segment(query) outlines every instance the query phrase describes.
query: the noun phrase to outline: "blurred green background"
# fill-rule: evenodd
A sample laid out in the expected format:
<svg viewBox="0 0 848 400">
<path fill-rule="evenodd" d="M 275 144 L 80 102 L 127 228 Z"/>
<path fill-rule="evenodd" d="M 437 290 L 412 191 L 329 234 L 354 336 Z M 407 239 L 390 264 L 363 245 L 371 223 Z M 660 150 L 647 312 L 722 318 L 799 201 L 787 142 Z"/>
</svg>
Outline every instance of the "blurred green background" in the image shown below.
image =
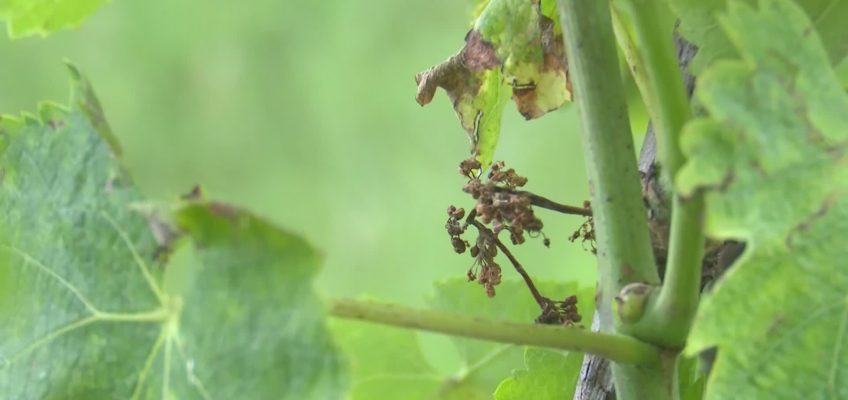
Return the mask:
<svg viewBox="0 0 848 400">
<path fill-rule="evenodd" d="M 447 205 L 471 206 L 471 200 L 460 189 L 464 182 L 457 172 L 458 162 L 467 156 L 468 141 L 442 91 L 424 110 L 414 102 L 414 74 L 443 60 L 460 48 L 469 25 L 470 2 L 447 0 L 420 2 L 373 1 L 355 2 L 336 0 L 313 2 L 265 0 L 239 2 L 225 1 L 121 0 L 105 5 L 77 29 L 61 31 L 47 37 L 11 41 L 0 34 L 0 110 L 8 114 L 34 110 L 38 101 L 48 99 L 66 103 L 69 81 L 62 61 L 65 57 L 79 66 L 94 84 L 114 131 L 122 141 L 126 162 L 142 189 L 153 198 L 172 199 L 200 182 L 210 197 L 242 205 L 308 238 L 325 256 L 325 266 L 318 285 L 323 293 L 334 296 L 368 293 L 384 299 L 420 305 L 435 279 L 464 276 L 472 259 L 454 254 L 444 229 Z M 496 157 L 530 178 L 528 189 L 565 203 L 580 204 L 588 197 L 575 110 L 572 106 L 526 123 L 510 104 Z M 566 239 L 583 221 L 538 210 L 553 244 L 547 250 L 537 238 L 516 249 L 516 254 L 533 276 L 594 284 L 593 256 Z M 514 271 L 504 268 L 504 278 L 516 278 Z M 483 289 L 470 283 L 468 288 L 484 296 Z"/>
</svg>

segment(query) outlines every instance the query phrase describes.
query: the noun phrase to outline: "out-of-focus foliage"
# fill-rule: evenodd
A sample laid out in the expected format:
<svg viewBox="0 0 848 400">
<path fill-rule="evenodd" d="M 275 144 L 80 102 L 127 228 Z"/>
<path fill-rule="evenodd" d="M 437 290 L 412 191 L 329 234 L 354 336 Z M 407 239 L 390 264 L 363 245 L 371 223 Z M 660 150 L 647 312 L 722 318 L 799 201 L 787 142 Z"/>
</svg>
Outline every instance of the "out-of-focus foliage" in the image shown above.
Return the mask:
<svg viewBox="0 0 848 400">
<path fill-rule="evenodd" d="M 105 4 L 76 30 L 63 30 L 43 39 L 27 39 L 10 42 L 1 34 L 0 111 L 25 110 L 44 98 L 65 98 L 68 83 L 61 64 L 64 56 L 81 66 L 95 83 L 108 120 L 122 143 L 125 163 L 145 195 L 160 199 L 170 199 L 201 183 L 210 197 L 241 205 L 301 233 L 325 255 L 318 288 L 333 296 L 372 293 L 380 298 L 421 304 L 434 279 L 463 276 L 471 259 L 453 254 L 444 227 L 444 209 L 450 204 L 466 206 L 461 188 L 465 181 L 456 171 L 458 163 L 467 156 L 466 137 L 452 113 L 439 106 L 421 109 L 411 94 L 414 73 L 456 49 L 468 27 L 469 4 L 448 0 L 410 4 L 386 0 L 359 3 L 337 0 L 310 2 L 259 0 L 246 4 L 222 0 L 147 0 L 142 2 L 121 0 Z M 526 124 L 516 112 L 505 113 L 497 156 L 530 178 L 528 189 L 564 203 L 580 205 L 588 196 L 574 112 L 565 109 Z M 580 224 L 576 220 L 539 210 L 552 244 L 550 251 L 534 239 L 514 251 L 533 275 L 541 278 L 578 279 L 584 286 L 594 284 L 593 256 L 565 240 Z"/>
<path fill-rule="evenodd" d="M 730 5 L 745 4 L 753 5 L 758 2 L 751 0 L 667 0 L 671 8 L 680 20 L 679 31 L 685 38 L 699 47 L 699 51 L 692 64 L 693 73 L 699 74 L 706 67 L 718 59 L 728 58 L 736 55 L 737 49 L 732 45 L 733 39 L 722 26 L 722 22 L 719 17 Z M 845 31 L 845 19 L 848 14 L 848 0 L 800 0 L 795 2 L 804 10 L 820 38 L 831 61 L 835 64 L 848 55 L 848 42 Z"/>
<path fill-rule="evenodd" d="M 495 400 L 521 400 L 531 398 L 541 400 L 548 400 L 567 399 L 573 397 L 583 359 L 583 354 L 577 353 L 569 353 L 547 349 L 533 348 L 526 348 L 524 354 L 526 368 L 515 371 L 512 377 L 506 379 L 499 385 L 495 393 Z"/>
<path fill-rule="evenodd" d="M 525 363 L 525 347 L 459 338 L 451 339 L 459 352 L 460 364 L 456 369 L 447 373 L 439 371 L 423 353 L 418 333 L 348 321 L 333 321 L 332 328 L 336 332 L 341 346 L 351 357 L 352 395 L 354 400 L 378 400 L 391 398 L 460 400 L 477 399 L 491 399 L 499 385 L 506 387 L 505 391 L 515 396 L 528 395 L 526 383 L 545 379 L 551 390 L 561 393 L 573 391 L 577 371 L 582 360 L 582 354 L 569 355 L 563 352 L 527 348 L 529 370 L 510 377 L 513 371 Z M 457 278 L 436 283 L 429 301 L 434 308 L 484 318 L 530 323 L 538 316 L 539 310 L 523 281 L 514 280 L 504 281 L 498 287 L 498 295 L 490 300 L 474 284 Z M 564 298 L 573 294 L 579 297 L 579 308 L 584 317 L 590 320 L 594 309 L 593 294 L 589 289 L 578 290 L 578 285 L 547 282 L 538 282 L 540 291 L 554 298 Z M 561 371 L 558 376 L 551 376 L 550 370 L 563 364 L 563 357 L 576 374 Z"/>
<path fill-rule="evenodd" d="M 13 38 L 37 34 L 46 35 L 57 30 L 78 25 L 84 19 L 96 10 L 106 0 L 0 0 L 0 20 L 6 20 L 8 35 Z"/>
<path fill-rule="evenodd" d="M 478 317 L 521 322 L 530 322 L 535 320 L 541 312 L 522 280 L 509 281 L 507 288 L 502 284 L 498 286 L 498 293 L 493 299 L 480 295 L 480 289 L 468 291 L 469 283 L 458 280 L 438 282 L 434 285 L 434 292 L 429 301 L 432 307 L 440 310 L 464 313 Z M 474 382 L 489 395 L 493 393 L 502 380 L 510 374 L 512 370 L 523 364 L 524 348 L 517 346 L 507 346 L 484 341 L 453 337 L 452 341 L 459 352 L 463 367 L 468 371 L 459 382 Z M 594 293 L 592 289 L 582 289 L 576 283 L 543 282 L 537 282 L 538 289 L 544 296 L 561 301 L 572 295 L 578 296 L 578 308 L 585 320 L 589 323 L 594 312 Z M 566 374 L 559 380 L 551 384 L 556 385 L 574 377 Z"/>
<path fill-rule="evenodd" d="M 848 232 L 848 155 L 848 98 L 829 63 L 827 53 L 804 11 L 790 0 L 763 0 L 757 9 L 737 3 L 720 17 L 725 31 L 737 49 L 742 59 L 717 63 L 705 71 L 698 83 L 697 95 L 710 117 L 689 123 L 682 145 L 690 159 L 676 179 L 684 195 L 695 190 L 705 190 L 707 209 L 705 228 L 713 238 L 745 240 L 746 248 L 740 259 L 702 304 L 686 347 L 689 355 L 716 345 L 719 353 L 711 373 L 706 395 L 708 399 L 744 398 L 753 399 L 842 398 L 848 396 L 848 352 L 844 351 L 848 321 L 848 304 L 845 297 L 848 275 L 845 263 L 848 256 L 842 233 Z"/>
<path fill-rule="evenodd" d="M 840 64 L 836 66 L 836 72 L 839 79 L 843 87 L 848 91 L 848 56 L 842 60 Z"/>
<path fill-rule="evenodd" d="M 206 399 L 212 394 L 225 398 L 339 398 L 347 387 L 341 360 L 325 329 L 323 308 L 312 288 L 320 258 L 305 241 L 237 208 L 214 203 L 192 203 L 175 212 L 177 226 L 168 232 L 182 232 L 195 243 L 197 264 L 176 266 L 154 261 L 166 259 L 172 236 L 153 233 L 144 217 L 129 207 L 143 198 L 119 163 L 113 136 L 89 84 L 72 67 L 74 92 L 69 110 L 54 104 L 42 104 L 37 115 L 3 116 L 0 122 L 2 180 L 0 186 L 3 201 L 0 216 L 0 274 L 12 284 L 5 288 L 0 316 L 0 390 L 6 398 L 22 399 L 71 398 L 104 398 L 147 399 L 163 398 Z M 176 267 L 191 267 L 189 283 L 169 292 L 162 281 Z M 153 224 L 163 230 L 167 222 Z"/>
</svg>

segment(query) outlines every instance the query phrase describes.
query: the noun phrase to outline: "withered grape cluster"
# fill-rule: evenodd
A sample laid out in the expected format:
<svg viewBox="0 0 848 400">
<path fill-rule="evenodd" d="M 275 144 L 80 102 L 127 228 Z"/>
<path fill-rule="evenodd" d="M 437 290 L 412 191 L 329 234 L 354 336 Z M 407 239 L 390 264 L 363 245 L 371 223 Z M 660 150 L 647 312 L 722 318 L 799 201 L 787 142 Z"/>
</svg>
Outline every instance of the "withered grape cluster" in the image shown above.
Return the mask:
<svg viewBox="0 0 848 400">
<path fill-rule="evenodd" d="M 467 226 L 461 222 L 465 215 L 465 210 L 451 205 L 447 211 L 449 217 L 446 225 L 446 229 L 450 236 L 452 245 L 456 253 L 461 254 L 465 252 L 468 246 L 468 242 L 462 239 L 461 236 L 464 233 Z"/>
<path fill-rule="evenodd" d="M 591 215 L 568 239 L 573 242 L 580 238 L 585 251 L 587 242 L 589 246 L 589 250 L 592 254 L 596 254 L 597 250 L 595 243 L 596 243 L 596 238 L 595 234 L 593 217 Z M 589 201 L 585 201 L 583 205 L 585 209 L 591 209 L 591 205 Z"/>
<path fill-rule="evenodd" d="M 479 177 L 473 175 L 473 171 L 479 169 L 480 165 L 478 161 L 472 158 L 464 161 L 460 164 L 460 172 L 471 180 L 462 189 L 476 200 L 475 211 L 483 224 L 492 224 L 492 230 L 496 235 L 505 230 L 510 231 L 510 239 L 513 244 L 522 244 L 525 240 L 524 233 L 529 231 L 532 235 L 539 233 L 543 227 L 543 222 L 534 215 L 529 194 L 514 190 L 527 184 L 527 177 L 519 176 L 513 168 L 506 169 L 503 161 L 496 162 L 490 168 L 487 181 L 483 183 Z"/>
<path fill-rule="evenodd" d="M 536 322 L 543 324 L 555 324 L 573 326 L 577 325 L 582 321 L 582 317 L 579 312 L 577 306 L 578 299 L 576 295 L 572 295 L 567 297 L 564 301 L 560 302 L 549 300 L 543 308 L 542 314 L 537 318 Z"/>
<path fill-rule="evenodd" d="M 501 266 L 494 260 L 498 253 L 496 239 L 488 229 L 480 231 L 476 243 L 470 247 L 470 254 L 475 260 L 467 274 L 469 281 L 476 281 L 484 287 L 488 296 L 492 298 L 495 294 L 495 286 L 501 282 Z M 469 214 L 469 222 L 461 221 L 465 216 L 465 210 L 451 205 L 447 211 L 449 217 L 446 226 L 455 252 L 462 254 L 469 248 L 469 243 L 461 238 L 474 216 Z"/>
<path fill-rule="evenodd" d="M 584 209 L 557 204 L 544 198 L 519 189 L 527 183 L 527 178 L 519 175 L 511 168 L 507 169 L 502 161 L 492 164 L 484 182 L 481 178 L 481 164 L 473 157 L 461 162 L 459 170 L 469 180 L 462 189 L 474 198 L 476 204 L 468 213 L 462 208 L 451 206 L 447 209 L 448 218 L 446 228 L 455 252 L 461 254 L 469 251 L 474 261 L 467 273 L 468 281 L 475 281 L 482 285 L 489 297 L 495 296 L 495 286 L 501 282 L 502 268 L 494 259 L 500 251 L 509 259 L 515 269 L 524 279 L 531 293 L 541 309 L 541 315 L 536 319 L 537 323 L 575 326 L 583 319 L 577 310 L 577 296 L 569 296 L 563 301 L 555 301 L 540 294 L 529 275 L 498 237 L 501 232 L 508 231 L 513 245 L 525 243 L 525 236 L 540 234 L 544 223 L 534 215 L 532 207 L 535 204 L 558 211 L 585 215 L 589 205 L 584 203 Z M 595 238 L 590 216 L 589 221 L 581 227 L 571 240 L 582 238 L 591 242 Z M 462 237 L 470 225 L 479 232 L 473 246 Z M 549 239 L 543 235 L 546 248 L 550 243 Z"/>
</svg>

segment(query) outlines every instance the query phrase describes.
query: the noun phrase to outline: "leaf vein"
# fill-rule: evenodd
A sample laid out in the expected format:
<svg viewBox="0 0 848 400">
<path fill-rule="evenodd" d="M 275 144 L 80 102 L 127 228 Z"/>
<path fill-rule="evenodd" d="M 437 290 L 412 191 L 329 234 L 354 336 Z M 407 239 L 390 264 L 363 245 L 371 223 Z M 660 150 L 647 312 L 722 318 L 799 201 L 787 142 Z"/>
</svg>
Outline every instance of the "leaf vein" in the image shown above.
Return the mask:
<svg viewBox="0 0 848 400">
<path fill-rule="evenodd" d="M 146 264 L 140 255 L 127 234 L 124 230 L 120 228 L 115 220 L 105 212 L 102 212 L 103 217 L 107 220 L 120 237 L 130 251 L 132 256 L 149 286 L 151 290 L 157 298 L 161 305 L 166 301 L 164 300 L 165 296 L 150 272 Z"/>
<path fill-rule="evenodd" d="M 832 358 L 828 384 L 829 390 L 831 394 L 831 398 L 836 399 L 840 398 L 836 385 L 837 377 L 837 373 L 839 369 L 839 362 L 846 331 L 846 326 L 848 326 L 848 303 L 843 302 L 844 309 L 840 323 L 839 329 L 836 338 Z"/>
<path fill-rule="evenodd" d="M 31 264 L 57 281 L 68 290 L 85 306 L 87 310 L 94 314 L 99 312 L 97 308 L 82 294 L 80 290 L 66 279 L 26 252 L 13 246 L 5 244 L 0 244 L 0 248 L 3 248 L 18 255 L 26 261 L 25 265 Z"/>
</svg>

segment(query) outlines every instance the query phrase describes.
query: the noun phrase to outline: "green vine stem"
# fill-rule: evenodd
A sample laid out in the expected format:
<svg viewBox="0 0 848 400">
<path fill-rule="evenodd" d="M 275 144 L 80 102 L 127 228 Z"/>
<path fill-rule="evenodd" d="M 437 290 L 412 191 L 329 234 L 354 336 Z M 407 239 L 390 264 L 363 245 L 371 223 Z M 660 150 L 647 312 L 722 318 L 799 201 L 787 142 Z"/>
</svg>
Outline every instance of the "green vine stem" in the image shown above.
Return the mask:
<svg viewBox="0 0 848 400">
<path fill-rule="evenodd" d="M 617 67 L 617 58 L 607 3 L 600 7 L 585 1 L 561 0 L 560 5 L 566 41 L 569 67 L 576 106 L 581 117 L 584 148 L 596 234 L 599 277 L 602 287 L 601 320 L 610 330 L 612 318 L 609 306 L 622 287 L 633 282 L 659 283 L 649 235 L 645 208 L 642 201 L 638 170 L 622 84 Z"/>
<path fill-rule="evenodd" d="M 360 320 L 404 328 L 415 329 L 504 343 L 544 347 L 595 354 L 620 363 L 643 366 L 655 366 L 661 362 L 660 351 L 655 347 L 627 336 L 598 333 L 574 327 L 564 327 L 491 320 L 432 310 L 417 309 L 399 305 L 352 299 L 337 299 L 328 301 L 329 313 L 334 317 Z"/>
<path fill-rule="evenodd" d="M 613 4 L 619 41 L 626 44 L 623 48 L 655 128 L 657 143 L 657 154 L 664 182 L 670 183 L 685 161 L 680 146 L 680 137 L 684 125 L 690 118 L 689 104 L 682 77 L 679 70 L 672 36 L 660 20 L 656 3 L 650 0 L 616 0 Z M 669 251 L 663 285 L 644 317 L 633 332 L 639 337 L 657 344 L 672 347 L 681 346 L 685 341 L 698 304 L 704 243 L 703 228 L 703 199 L 701 193 L 697 193 L 687 200 L 675 195 L 672 202 Z M 628 28 L 632 29 L 635 38 L 630 38 Z"/>
<path fill-rule="evenodd" d="M 583 143 L 589 179 L 597 240 L 600 287 L 599 306 L 601 329 L 608 332 L 612 326 L 611 299 L 627 284 L 637 282 L 658 285 L 659 279 L 650 241 L 646 213 L 642 200 L 638 171 L 623 87 L 617 67 L 618 61 L 613 34 L 609 3 L 604 1 L 559 0 L 558 4 L 565 38 L 569 69 L 576 105 L 582 121 Z M 676 394 L 673 363 L 651 368 L 635 368 L 613 362 L 613 374 L 618 398 L 622 400 L 637 399 L 674 399 Z"/>
</svg>

